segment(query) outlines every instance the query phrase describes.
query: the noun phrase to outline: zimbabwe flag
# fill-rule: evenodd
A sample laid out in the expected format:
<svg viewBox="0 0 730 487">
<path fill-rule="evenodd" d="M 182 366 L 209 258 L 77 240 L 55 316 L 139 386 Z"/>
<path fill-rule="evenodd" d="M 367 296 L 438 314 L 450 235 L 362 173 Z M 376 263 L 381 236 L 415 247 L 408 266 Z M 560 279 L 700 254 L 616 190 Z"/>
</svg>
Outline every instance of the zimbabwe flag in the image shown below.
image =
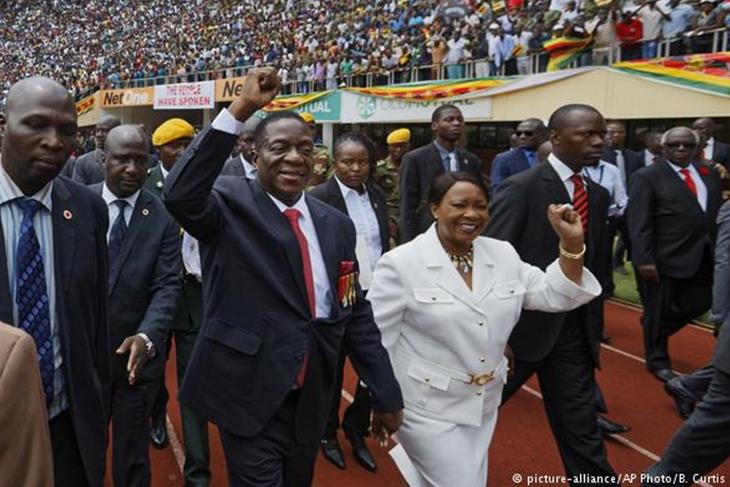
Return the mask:
<svg viewBox="0 0 730 487">
<path fill-rule="evenodd" d="M 547 67 L 547 71 L 554 71 L 566 68 L 569 64 L 588 48 L 593 38 L 581 38 L 559 37 L 544 42 L 543 46 L 545 50 L 549 55 L 549 62 Z"/>
</svg>

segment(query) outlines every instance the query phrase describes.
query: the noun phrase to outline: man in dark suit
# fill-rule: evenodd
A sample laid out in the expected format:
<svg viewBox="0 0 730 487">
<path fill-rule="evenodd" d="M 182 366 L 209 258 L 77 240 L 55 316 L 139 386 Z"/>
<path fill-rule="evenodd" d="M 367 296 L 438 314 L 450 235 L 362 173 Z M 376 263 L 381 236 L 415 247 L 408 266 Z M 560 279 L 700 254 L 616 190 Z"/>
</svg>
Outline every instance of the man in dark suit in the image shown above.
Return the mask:
<svg viewBox="0 0 730 487">
<path fill-rule="evenodd" d="M 94 134 L 94 138 L 96 145 L 96 149 L 77 158 L 73 170 L 73 180 L 85 185 L 97 184 L 104 181 L 105 177 L 104 160 L 104 150 L 106 137 L 110 130 L 122 123 L 116 116 L 105 114 L 101 118 L 95 128 Z"/>
<path fill-rule="evenodd" d="M 220 175 L 244 176 L 247 180 L 256 178 L 256 168 L 253 163 L 254 135 L 256 128 L 262 119 L 256 117 L 252 117 L 243 124 L 243 128 L 237 142 L 237 155 L 226 161 Z"/>
<path fill-rule="evenodd" d="M 508 151 L 498 154 L 493 161 L 490 174 L 490 188 L 493 195 L 501 183 L 512 175 L 528 170 L 539 163 L 537 151 L 540 146 L 547 138 L 546 128 L 541 120 L 536 118 L 528 118 L 518 125 L 514 133 L 516 146 Z"/>
<path fill-rule="evenodd" d="M 618 167 L 624 187 L 628 193 L 630 181 L 635 171 L 644 167 L 641 154 L 625 147 L 626 133 L 626 124 L 619 120 L 612 120 L 607 122 L 607 129 L 606 146 L 602 160 Z M 609 240 L 612 245 L 616 232 L 620 237 L 613 254 L 613 266 L 618 272 L 626 274 L 624 257 L 628 250 L 630 256 L 628 229 L 625 214 L 610 221 Z"/>
<path fill-rule="evenodd" d="M 431 126 L 436 138 L 432 143 L 407 153 L 403 158 L 400 186 L 401 190 L 401 243 L 408 242 L 428 228 L 433 221 L 428 200 L 428 194 L 431 184 L 438 176 L 447 172 L 463 171 L 471 173 L 482 180 L 481 161 L 476 155 L 457 147 L 465 128 L 464 118 L 460 110 L 454 105 L 446 104 L 438 107 L 433 113 Z"/>
<path fill-rule="evenodd" d="M 48 78 L 27 78 L 13 85 L 8 93 L 4 122 L 0 127 L 3 134 L 0 179 L 0 215 L 2 234 L 0 253 L 0 320 L 17 326 L 34 336 L 49 415 L 56 486 L 98 486 L 103 484 L 110 395 L 110 356 L 106 306 L 107 265 L 106 236 L 108 216 L 102 200 L 86 188 L 58 175 L 73 149 L 77 127 L 75 106 L 66 89 Z"/>
<path fill-rule="evenodd" d="M 201 326 L 203 310 L 199 251 L 197 242 L 187 234 L 183 234 L 182 239 L 183 284 L 181 296 L 168 339 L 175 341 L 177 382 L 182 382 L 196 340 Z M 185 458 L 183 469 L 186 486 L 207 487 L 210 482 L 208 421 L 199 414 L 182 404 L 180 408 Z M 144 187 L 162 199 L 162 190 L 165 179 L 176 162 L 190 143 L 194 135 L 194 128 L 183 119 L 173 118 L 160 125 L 153 134 L 152 140 L 159 155 L 160 164 L 149 171 Z M 163 375 L 160 382 L 160 387 L 150 417 L 150 439 L 155 448 L 164 448 L 168 442 L 166 423 L 167 411 L 166 407 L 169 396 Z"/>
<path fill-rule="evenodd" d="M 696 479 L 712 471 L 726 460 L 730 454 L 730 378 L 730 318 L 727 318 L 721 329 L 715 348 L 712 377 L 706 392 L 691 415 L 674 435 L 661 456 L 661 460 L 648 469 L 642 486 L 687 486 L 695 484 Z M 715 484 L 724 483 L 720 480 L 708 479 L 706 480 Z"/>
<path fill-rule="evenodd" d="M 253 181 L 218 175 L 237 138 L 240 124 L 272 100 L 281 85 L 272 68 L 250 70 L 240 96 L 198 135 L 166 180 L 164 191 L 166 206 L 187 231 L 201 242 L 205 309 L 204 322 L 180 391 L 180 401 L 218 425 L 227 462 L 231 486 L 298 486 L 311 484 L 314 462 L 330 405 L 339 348 L 346 345 L 359 376 L 368 384 L 373 399 L 373 429 L 383 442 L 402 422 L 402 396 L 370 309 L 357 282 L 354 225 L 345 215 L 303 192 L 312 173 L 314 145 L 310 130 L 297 114 L 280 111 L 261 122 L 255 134 L 255 158 L 259 177 Z"/>
<path fill-rule="evenodd" d="M 689 321 L 701 315 L 710 307 L 714 245 L 716 232 L 715 222 L 721 202 L 719 174 L 705 166 L 694 162 L 699 145 L 699 135 L 687 127 L 675 127 L 663 135 L 664 160 L 638 171 L 633 177 L 627 213 L 632 249 L 632 259 L 640 277 L 644 312 L 641 320 L 644 332 L 644 343 L 647 368 L 660 380 L 666 382 L 674 377 L 668 352 L 668 339 Z"/>
<path fill-rule="evenodd" d="M 503 183 L 495 196 L 490 208 L 491 220 L 485 233 L 489 236 L 511 242 L 523 261 L 544 269 L 559 256 L 558 241 L 545 215 L 550 203 L 571 203 L 581 215 L 586 233 L 585 265 L 603 283 L 607 271 L 606 221 L 610 200 L 608 193 L 603 187 L 581 176 L 582 168 L 599 160 L 604 150 L 605 123 L 600 113 L 592 107 L 585 105 L 565 105 L 552 114 L 548 127 L 553 149 L 547 162 L 512 177 Z M 599 345 L 602 334 L 599 308 L 603 301 L 596 300 L 569 313 L 553 314 L 524 310 L 509 340 L 515 357 L 514 374 L 510 376 L 503 392 L 503 402 L 508 400 L 534 373 L 538 375 L 547 415 L 567 473 L 571 477 L 579 474 L 614 475 L 608 462 L 597 420 L 595 369 L 599 364 Z"/>
<path fill-rule="evenodd" d="M 363 267 L 368 266 L 366 275 L 370 276 L 378 258 L 389 249 L 389 221 L 385 196 L 376 184 L 368 183 L 374 149 L 369 138 L 361 133 L 351 132 L 340 135 L 334 144 L 334 177 L 312 189 L 310 194 L 349 216 L 355 225 L 358 242 L 356 249 L 362 277 Z M 360 465 L 373 473 L 378 466 L 363 440 L 367 436 L 370 421 L 371 403 L 367 387 L 359 380 L 353 401 L 345 411 L 341 425 L 345 435 L 351 441 L 354 456 Z M 341 347 L 337 375 L 327 426 L 321 444 L 322 454 L 339 468 L 346 469 L 346 464 L 337 437 L 337 431 L 340 427 L 339 414 L 344 365 L 347 352 L 346 347 Z M 367 294 L 369 279 L 359 281 L 363 290 Z"/>
<path fill-rule="evenodd" d="M 716 129 L 714 121 L 710 118 L 699 118 L 693 122 L 692 128 L 697 131 L 706 138 L 706 145 L 704 149 L 704 156 L 705 160 L 712 161 L 722 165 L 726 168 L 730 170 L 730 144 L 725 143 L 715 140 L 714 136 Z"/>
<path fill-rule="evenodd" d="M 105 183 L 91 186 L 93 190 L 103 198 L 107 205 L 111 224 L 108 235 L 109 273 L 108 299 L 110 346 L 117 351 L 112 358 L 112 475 L 115 485 L 150 486 L 150 471 L 148 449 L 149 415 L 164 369 L 167 334 L 180 296 L 180 251 L 179 228 L 158 198 L 141 188 L 146 175 L 149 149 L 147 136 L 135 125 L 120 125 L 109 132 L 105 145 Z"/>
</svg>

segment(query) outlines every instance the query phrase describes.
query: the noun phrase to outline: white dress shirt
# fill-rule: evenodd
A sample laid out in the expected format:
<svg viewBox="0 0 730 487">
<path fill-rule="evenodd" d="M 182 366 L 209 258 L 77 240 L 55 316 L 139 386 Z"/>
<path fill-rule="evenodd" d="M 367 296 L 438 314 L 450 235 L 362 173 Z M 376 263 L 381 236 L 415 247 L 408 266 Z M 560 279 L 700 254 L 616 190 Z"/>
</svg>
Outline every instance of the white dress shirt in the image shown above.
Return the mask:
<svg viewBox="0 0 730 487">
<path fill-rule="evenodd" d="M 628 197 L 621 177 L 621 173 L 618 167 L 601 160 L 597 166 L 587 166 L 583 168 L 583 175 L 587 178 L 607 189 L 611 197 L 611 204 L 608 212 L 608 216 L 622 216 L 628 203 Z"/>
<path fill-rule="evenodd" d="M 332 307 L 332 293 L 320 245 L 311 215 L 303 194 L 291 208 L 270 194 L 269 196 L 281 212 L 289 208 L 298 209 L 301 214 L 298 221 L 301 229 L 307 239 L 313 276 L 315 291 L 316 318 L 329 318 Z M 243 124 L 237 120 L 224 108 L 214 120 L 211 125 L 213 129 L 239 136 L 243 129 Z"/>
<path fill-rule="evenodd" d="M 123 200 L 128 203 L 124 209 L 124 219 L 127 226 L 129 225 L 140 190 L 138 190 L 130 196 L 125 198 L 120 198 L 113 194 L 106 184 L 104 183 L 102 191 L 102 197 L 108 206 L 109 222 L 109 227 L 107 231 L 107 241 L 109 240 L 114 223 L 119 213 L 119 207 L 114 203 L 118 200 Z"/>
<path fill-rule="evenodd" d="M 367 247 L 367 254 L 370 260 L 367 262 L 370 272 L 374 268 L 375 264 L 382 254 L 382 246 L 379 227 L 376 215 L 366 189 L 361 195 L 355 190 L 345 185 L 335 176 L 335 179 L 339 187 L 346 205 L 349 217 L 354 223 L 358 240 L 358 246 L 362 241 Z M 360 256 L 362 249 L 356 249 L 356 253 Z M 361 268 L 365 262 L 359 262 Z M 364 290 L 369 286 L 363 286 Z"/>
<path fill-rule="evenodd" d="M 563 162 L 552 153 L 548 154 L 548 162 L 557 173 L 563 184 L 568 194 L 571 201 L 573 200 L 574 187 L 574 183 L 572 179 L 575 173 Z M 585 177 L 581 176 L 584 181 L 584 187 L 587 193 L 588 189 L 585 181 Z"/>
<path fill-rule="evenodd" d="M 712 160 L 713 156 L 714 148 L 714 137 L 707 139 L 706 145 L 703 150 L 705 159 L 709 161 Z"/>
<path fill-rule="evenodd" d="M 647 149 L 645 149 L 644 152 L 644 165 L 647 166 L 653 164 L 658 156 L 654 154 Z"/>
<path fill-rule="evenodd" d="M 687 168 L 690 176 L 694 182 L 697 189 L 697 200 L 703 211 L 706 211 L 708 192 L 703 180 L 693 164 L 689 164 Z M 667 160 L 667 164 L 671 167 L 682 181 L 683 184 L 686 184 L 684 177 L 679 170 L 686 169 L 674 164 Z"/>
</svg>

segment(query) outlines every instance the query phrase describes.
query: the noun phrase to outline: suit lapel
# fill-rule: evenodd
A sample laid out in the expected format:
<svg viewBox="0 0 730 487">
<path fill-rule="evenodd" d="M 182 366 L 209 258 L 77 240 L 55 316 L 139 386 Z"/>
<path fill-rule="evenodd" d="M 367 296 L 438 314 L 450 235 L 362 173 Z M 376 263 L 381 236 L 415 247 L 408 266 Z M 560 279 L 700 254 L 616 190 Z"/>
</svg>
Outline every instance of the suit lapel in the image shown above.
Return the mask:
<svg viewBox="0 0 730 487">
<path fill-rule="evenodd" d="M 327 201 L 330 205 L 349 216 L 347 209 L 346 203 L 342 195 L 342 191 L 341 191 L 337 181 L 334 176 L 329 178 L 327 185 L 327 192 L 328 196 Z"/>
<path fill-rule="evenodd" d="M 13 309 L 12 298 L 10 290 L 10 276 L 8 275 L 7 262 L 7 249 L 5 249 L 4 240 L 4 232 L 1 224 L 0 227 L 0 243 L 4 243 L 0 247 L 0 320 L 6 323 L 13 323 Z"/>
<path fill-rule="evenodd" d="M 689 190 L 681 175 L 677 174 L 667 161 L 662 161 L 661 164 L 663 165 L 662 170 L 664 173 L 664 177 L 667 178 L 668 184 L 675 186 L 675 190 L 673 193 L 677 194 L 678 198 L 682 198 L 691 208 L 704 217 L 705 213 L 702 209 L 697 199 Z M 702 178 L 705 182 L 707 187 L 706 179 Z"/>
<path fill-rule="evenodd" d="M 584 178 L 587 182 L 589 207 L 588 222 L 588 233 L 585 239 L 586 240 L 587 254 L 586 261 L 591 262 L 595 250 L 599 244 L 596 239 L 602 234 L 600 226 L 605 224 L 605 220 L 608 215 L 599 215 L 598 212 L 600 202 L 598 195 L 600 190 L 600 186 L 588 178 Z"/>
<path fill-rule="evenodd" d="M 494 267 L 495 263 L 488 254 L 487 249 L 483 248 L 479 239 L 476 239 L 474 249 L 474 264 L 472 288 L 477 303 L 481 302 L 484 298 L 491 290 L 495 283 L 495 278 Z"/>
<path fill-rule="evenodd" d="M 571 200 L 563 182 L 557 173 L 552 167 L 549 162 L 539 166 L 542 173 L 542 178 L 547 188 L 553 197 L 554 203 L 571 203 Z"/>
<path fill-rule="evenodd" d="M 71 289 L 71 278 L 74 272 L 76 232 L 75 208 L 68 189 L 60 178 L 56 178 L 53 183 L 52 198 L 52 214 L 54 257 L 54 267 L 56 286 L 56 292 L 59 298 Z M 56 299 L 57 305 L 61 310 L 65 299 Z"/>
<path fill-rule="evenodd" d="M 141 190 L 132 213 L 129 225 L 124 237 L 120 251 L 114 275 L 113 274 L 109 292 L 110 294 L 116 284 L 117 280 L 127 258 L 128 258 L 132 248 L 142 229 L 147 223 L 148 218 L 150 214 L 150 208 L 152 201 L 150 194 L 143 190 Z"/>
<path fill-rule="evenodd" d="M 520 163 L 517 171 L 515 172 L 521 172 L 530 169 L 530 166 L 529 161 L 526 154 L 523 150 L 519 149 L 513 149 L 516 151 L 519 158 Z"/>
<path fill-rule="evenodd" d="M 381 253 L 386 253 L 389 249 L 390 233 L 388 221 L 387 209 L 385 206 L 385 201 L 378 192 L 372 188 L 372 186 L 368 184 L 366 187 L 368 192 L 369 199 L 377 220 L 381 243 Z"/>
<path fill-rule="evenodd" d="M 705 215 L 711 219 L 710 224 L 715 225 L 714 219 L 715 209 L 719 208 L 722 204 L 721 197 L 721 189 L 716 184 L 716 178 L 711 177 L 711 172 L 706 170 L 705 166 L 696 163 L 695 166 L 701 178 L 705 185 L 707 192 L 707 198 Z M 699 169 L 704 168 L 703 171 Z M 704 171 L 706 174 L 702 175 Z"/>
<path fill-rule="evenodd" d="M 288 221 L 268 195 L 261 187 L 257 180 L 252 180 L 250 184 L 254 198 L 263 222 L 266 222 L 266 227 L 282 246 L 275 246 L 281 257 L 287 262 L 293 280 L 297 287 L 299 296 L 298 307 L 309 316 L 309 303 L 304 281 L 302 266 L 301 254 L 297 240 Z M 280 282 L 287 282 L 283 275 Z"/>
<path fill-rule="evenodd" d="M 335 239 L 333 228 L 330 226 L 328 213 L 321 206 L 316 204 L 313 197 L 305 194 L 305 200 L 311 214 L 325 265 L 330 286 L 330 290 L 334 293 L 337 288 L 336 281 L 339 276 L 339 272 L 340 254 L 337 250 L 337 243 Z M 332 301 L 335 302 L 337 298 L 336 295 Z"/>
<path fill-rule="evenodd" d="M 422 252 L 427 267 L 432 277 L 433 282 L 439 287 L 445 290 L 456 299 L 473 308 L 479 309 L 475 300 L 475 293 L 470 291 L 466 283 L 458 273 L 450 261 L 437 237 L 435 226 L 431 226 L 427 232 L 428 239 L 422 239 Z M 476 289 L 476 282 L 473 282 L 473 289 Z M 476 264 L 476 254 L 475 256 L 475 266 Z"/>
</svg>

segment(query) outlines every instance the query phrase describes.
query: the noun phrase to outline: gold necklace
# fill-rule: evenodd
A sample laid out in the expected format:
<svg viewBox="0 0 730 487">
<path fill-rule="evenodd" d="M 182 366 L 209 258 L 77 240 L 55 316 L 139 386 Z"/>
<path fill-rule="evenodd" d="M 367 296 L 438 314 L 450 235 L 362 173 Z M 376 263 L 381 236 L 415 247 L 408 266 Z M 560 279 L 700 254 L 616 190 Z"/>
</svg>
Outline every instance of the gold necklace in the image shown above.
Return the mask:
<svg viewBox="0 0 730 487">
<path fill-rule="evenodd" d="M 451 261 L 459 272 L 463 274 L 468 274 L 472 270 L 474 258 L 473 247 L 471 247 L 466 254 L 460 256 L 452 253 L 448 252 L 447 253 Z"/>
</svg>

